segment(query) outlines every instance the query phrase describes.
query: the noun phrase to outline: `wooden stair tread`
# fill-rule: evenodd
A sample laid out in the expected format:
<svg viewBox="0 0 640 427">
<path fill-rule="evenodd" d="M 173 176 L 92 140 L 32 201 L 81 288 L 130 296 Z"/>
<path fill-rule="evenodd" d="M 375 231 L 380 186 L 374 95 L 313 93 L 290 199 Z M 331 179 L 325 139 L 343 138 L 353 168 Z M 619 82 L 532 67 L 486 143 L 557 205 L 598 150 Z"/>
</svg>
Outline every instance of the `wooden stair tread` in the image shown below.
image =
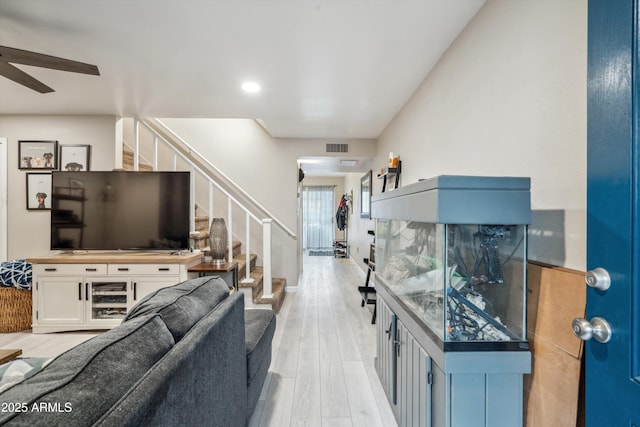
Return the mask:
<svg viewBox="0 0 640 427">
<path fill-rule="evenodd" d="M 133 170 L 134 162 L 134 152 L 124 149 L 123 152 L 123 160 L 122 158 L 123 165 L 123 169 L 128 170 Z M 143 162 L 139 162 L 139 170 L 148 171 L 153 170 L 153 166 L 149 164 Z"/>
<path fill-rule="evenodd" d="M 239 254 L 232 259 L 238 263 L 238 273 L 240 280 L 244 278 L 246 274 L 245 270 L 246 262 L 246 254 Z M 250 258 L 250 270 L 252 271 L 257 268 L 256 265 L 257 255 L 251 253 Z"/>
<path fill-rule="evenodd" d="M 286 279 L 282 278 L 272 278 L 272 292 L 273 296 L 269 298 L 265 298 L 265 297 L 261 295 L 254 299 L 255 304 L 271 304 L 273 310 L 277 314 L 282 306 L 286 294 L 285 290 L 286 286 Z"/>
<path fill-rule="evenodd" d="M 262 285 L 263 275 L 263 271 L 262 267 L 256 266 L 251 269 L 250 273 L 250 277 L 254 281 L 251 283 L 242 283 L 242 279 L 244 279 L 246 275 L 239 275 L 239 288 L 254 288 L 258 287 L 261 289 Z"/>
</svg>

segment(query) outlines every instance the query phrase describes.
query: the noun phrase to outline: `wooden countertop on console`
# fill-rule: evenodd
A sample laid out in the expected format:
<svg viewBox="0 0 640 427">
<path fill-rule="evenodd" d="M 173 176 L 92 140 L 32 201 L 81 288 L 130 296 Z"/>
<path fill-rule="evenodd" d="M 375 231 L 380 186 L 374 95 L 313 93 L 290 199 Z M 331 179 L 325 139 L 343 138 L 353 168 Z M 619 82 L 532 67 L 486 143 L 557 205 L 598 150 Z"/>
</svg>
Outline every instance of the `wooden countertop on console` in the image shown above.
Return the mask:
<svg viewBox="0 0 640 427">
<path fill-rule="evenodd" d="M 41 257 L 27 258 L 27 261 L 33 264 L 98 264 L 102 263 L 113 264 L 117 263 L 120 264 L 150 264 L 154 263 L 159 264 L 170 264 L 174 263 L 185 264 L 199 260 L 204 255 L 201 253 L 193 253 L 189 252 L 182 255 L 172 255 L 168 253 L 163 253 L 141 252 L 131 251 L 133 252 L 93 252 L 70 254 L 59 254 L 46 257 Z"/>
</svg>

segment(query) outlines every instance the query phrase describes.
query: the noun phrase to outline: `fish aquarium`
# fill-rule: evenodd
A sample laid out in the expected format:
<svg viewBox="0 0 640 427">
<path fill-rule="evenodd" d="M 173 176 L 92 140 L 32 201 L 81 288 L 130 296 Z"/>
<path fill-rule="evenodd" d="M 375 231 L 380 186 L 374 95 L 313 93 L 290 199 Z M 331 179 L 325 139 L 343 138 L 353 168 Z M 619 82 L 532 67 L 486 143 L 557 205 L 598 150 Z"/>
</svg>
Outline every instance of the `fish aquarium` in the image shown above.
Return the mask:
<svg viewBox="0 0 640 427">
<path fill-rule="evenodd" d="M 495 177 L 441 176 L 375 196 L 371 206 L 376 223 L 375 228 L 376 286 L 382 288 L 382 294 L 401 306 L 443 350 L 503 350 L 526 349 L 526 299 L 527 225 L 530 221 L 529 178 Z"/>
</svg>

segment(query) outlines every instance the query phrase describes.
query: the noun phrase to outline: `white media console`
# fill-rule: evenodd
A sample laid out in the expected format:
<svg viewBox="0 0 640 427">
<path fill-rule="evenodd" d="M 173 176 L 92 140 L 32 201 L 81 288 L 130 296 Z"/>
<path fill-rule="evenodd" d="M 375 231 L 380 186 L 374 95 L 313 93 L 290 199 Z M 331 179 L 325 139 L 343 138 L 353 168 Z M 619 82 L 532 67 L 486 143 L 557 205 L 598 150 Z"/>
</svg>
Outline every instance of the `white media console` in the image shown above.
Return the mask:
<svg viewBox="0 0 640 427">
<path fill-rule="evenodd" d="M 188 268 L 200 262 L 201 254 L 188 253 L 183 255 L 138 252 L 94 253 L 89 252 L 84 254 L 60 255 L 28 259 L 33 265 L 33 286 L 32 291 L 33 305 L 32 328 L 33 333 L 46 333 L 77 330 L 109 329 L 119 325 L 129 309 L 146 295 L 160 288 L 170 286 L 188 279 Z"/>
</svg>

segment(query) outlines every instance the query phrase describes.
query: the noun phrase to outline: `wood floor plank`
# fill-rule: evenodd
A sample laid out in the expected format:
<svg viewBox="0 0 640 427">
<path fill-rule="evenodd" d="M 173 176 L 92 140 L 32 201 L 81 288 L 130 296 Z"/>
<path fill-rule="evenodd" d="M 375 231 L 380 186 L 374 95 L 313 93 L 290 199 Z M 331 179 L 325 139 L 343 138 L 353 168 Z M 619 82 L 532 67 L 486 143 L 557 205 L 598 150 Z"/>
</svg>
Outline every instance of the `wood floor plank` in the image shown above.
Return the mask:
<svg viewBox="0 0 640 427">
<path fill-rule="evenodd" d="M 319 348 L 320 360 L 324 363 L 340 363 L 342 360 L 340 356 L 340 349 L 338 341 L 337 334 L 333 333 L 320 333 L 319 336 Z"/>
<path fill-rule="evenodd" d="M 292 415 L 291 416 L 292 425 L 303 426 L 321 426 L 321 412 L 318 402 L 321 401 L 321 392 L 320 369 L 319 354 L 316 348 L 302 347 L 299 354 L 298 369 L 295 381 Z"/>
<path fill-rule="evenodd" d="M 322 417 L 337 418 L 341 418 L 350 417 L 350 410 L 344 374 L 342 368 L 342 363 L 328 362 L 324 361 L 320 363 L 321 391 L 321 409 Z"/>
<path fill-rule="evenodd" d="M 322 421 L 322 427 L 352 427 L 351 419 L 349 418 L 323 418 Z"/>
<path fill-rule="evenodd" d="M 4 348 L 18 348 L 22 349 L 22 353 L 21 357 L 54 357 L 97 335 L 95 332 L 84 332 L 57 334 L 33 334 L 30 330 L 24 332 L 8 334 L 10 337 L 1 337 L 4 339 L 0 346 Z"/>
<path fill-rule="evenodd" d="M 295 380 L 292 378 L 284 378 L 275 374 L 272 378 L 265 402 L 260 424 L 261 427 L 286 426 L 291 426 L 291 415 L 293 403 Z"/>
<path fill-rule="evenodd" d="M 352 423 L 354 427 L 365 427 L 384 426 L 377 407 L 378 406 L 369 384 L 369 379 L 362 362 L 347 361 L 343 363 L 343 368 L 350 408 Z"/>
</svg>

